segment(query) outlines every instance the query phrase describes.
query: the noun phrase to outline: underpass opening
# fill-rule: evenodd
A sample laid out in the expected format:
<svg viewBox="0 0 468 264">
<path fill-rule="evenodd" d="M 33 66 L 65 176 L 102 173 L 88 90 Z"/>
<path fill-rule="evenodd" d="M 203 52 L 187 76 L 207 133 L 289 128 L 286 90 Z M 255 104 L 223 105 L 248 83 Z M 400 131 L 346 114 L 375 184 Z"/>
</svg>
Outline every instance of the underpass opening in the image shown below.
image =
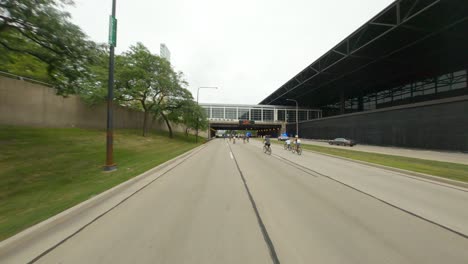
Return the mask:
<svg viewBox="0 0 468 264">
<path fill-rule="evenodd" d="M 277 138 L 281 133 L 283 126 L 282 124 L 259 124 L 253 123 L 246 125 L 244 125 L 240 122 L 236 124 L 230 123 L 232 124 L 222 123 L 214 123 L 210 124 L 210 132 L 212 137 L 220 137 L 234 135 L 242 137 L 242 136 L 247 135 L 251 137 L 261 137 L 267 135 Z"/>
</svg>

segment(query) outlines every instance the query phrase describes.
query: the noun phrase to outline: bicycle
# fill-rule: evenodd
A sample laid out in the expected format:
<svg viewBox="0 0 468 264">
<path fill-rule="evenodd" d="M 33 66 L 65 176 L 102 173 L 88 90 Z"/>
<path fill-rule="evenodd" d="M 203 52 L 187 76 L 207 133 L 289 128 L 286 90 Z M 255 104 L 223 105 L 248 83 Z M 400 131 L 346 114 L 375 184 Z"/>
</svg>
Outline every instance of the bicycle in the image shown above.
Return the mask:
<svg viewBox="0 0 468 264">
<path fill-rule="evenodd" d="M 302 148 L 299 146 L 294 146 L 296 147 L 292 148 L 292 152 L 293 154 L 297 153 L 299 155 L 303 154 L 302 153 Z"/>
<path fill-rule="evenodd" d="M 272 151 L 270 146 L 264 145 L 263 150 L 265 154 L 271 155 L 271 153 Z"/>
</svg>

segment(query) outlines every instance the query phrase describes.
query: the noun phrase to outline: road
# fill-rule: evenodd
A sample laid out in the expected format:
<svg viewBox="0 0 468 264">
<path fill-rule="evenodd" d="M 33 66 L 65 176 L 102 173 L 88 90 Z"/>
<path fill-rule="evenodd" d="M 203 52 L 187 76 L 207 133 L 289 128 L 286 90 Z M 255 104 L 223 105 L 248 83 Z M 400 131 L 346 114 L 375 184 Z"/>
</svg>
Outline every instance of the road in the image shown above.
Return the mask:
<svg viewBox="0 0 468 264">
<path fill-rule="evenodd" d="M 36 263 L 288 263 L 468 263 L 468 191 L 364 165 L 307 152 L 297 156 L 275 145 L 271 156 L 262 153 L 260 142 L 229 144 L 223 140 L 214 140 L 194 155 L 59 245 L 35 260 Z"/>
</svg>

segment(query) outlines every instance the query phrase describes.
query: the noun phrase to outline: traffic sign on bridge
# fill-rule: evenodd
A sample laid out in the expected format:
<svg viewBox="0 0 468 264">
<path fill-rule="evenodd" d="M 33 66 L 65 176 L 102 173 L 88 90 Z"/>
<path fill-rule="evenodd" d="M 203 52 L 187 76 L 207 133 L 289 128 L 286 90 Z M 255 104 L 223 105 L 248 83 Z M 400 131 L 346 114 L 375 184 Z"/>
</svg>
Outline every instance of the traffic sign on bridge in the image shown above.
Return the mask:
<svg viewBox="0 0 468 264">
<path fill-rule="evenodd" d="M 251 125 L 255 124 L 255 121 L 253 120 L 239 120 L 239 125 Z"/>
</svg>

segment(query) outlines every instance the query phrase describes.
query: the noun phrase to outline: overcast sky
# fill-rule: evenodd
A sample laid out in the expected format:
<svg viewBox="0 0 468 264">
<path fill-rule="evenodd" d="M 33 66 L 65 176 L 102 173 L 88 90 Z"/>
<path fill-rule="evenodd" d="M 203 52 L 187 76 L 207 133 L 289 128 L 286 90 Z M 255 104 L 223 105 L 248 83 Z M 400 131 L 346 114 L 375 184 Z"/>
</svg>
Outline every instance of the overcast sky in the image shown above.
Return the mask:
<svg viewBox="0 0 468 264">
<path fill-rule="evenodd" d="M 117 0 L 118 35 L 116 52 L 121 53 L 137 42 L 141 42 L 150 49 L 152 53 L 159 54 L 159 43 L 165 43 L 171 52 L 171 62 L 175 69 L 184 72 L 194 97 L 198 86 L 218 86 L 219 90 L 200 90 L 199 102 L 216 103 L 257 104 L 279 87 L 390 4 L 393 0 L 240 0 L 233 1 L 221 0 L 169 0 L 165 1 L 147 0 Z M 75 6 L 66 8 L 72 15 L 73 22 L 81 27 L 90 38 L 97 42 L 107 42 L 109 16 L 111 12 L 112 0 L 75 0 Z"/>
</svg>

